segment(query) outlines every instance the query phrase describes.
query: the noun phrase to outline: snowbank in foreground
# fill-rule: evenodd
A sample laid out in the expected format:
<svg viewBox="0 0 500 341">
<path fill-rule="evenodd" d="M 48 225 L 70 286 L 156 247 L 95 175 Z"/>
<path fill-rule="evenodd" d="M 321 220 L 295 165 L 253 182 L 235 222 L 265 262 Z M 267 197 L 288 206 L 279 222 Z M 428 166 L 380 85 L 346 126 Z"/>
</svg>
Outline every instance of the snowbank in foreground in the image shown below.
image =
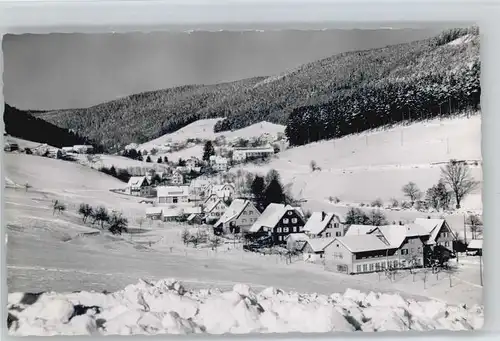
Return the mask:
<svg viewBox="0 0 500 341">
<path fill-rule="evenodd" d="M 303 332 L 367 331 L 444 330 L 471 330 L 482 328 L 484 316 L 482 306 L 466 307 L 450 306 L 437 301 L 418 302 L 404 299 L 398 295 L 390 294 L 363 293 L 349 289 L 343 294 L 322 295 L 285 292 L 272 287 L 255 294 L 247 285 L 236 284 L 231 292 L 209 289 L 197 291 L 187 291 L 179 282 L 172 280 L 162 280 L 152 284 L 142 280 L 137 284 L 128 286 L 123 290 L 109 294 L 91 292 L 69 293 L 64 294 L 52 293 L 37 294 L 12 293 L 8 295 L 9 325 L 9 334 L 18 336 L 37 335 L 117 334 L 122 335 L 136 334 L 243 333 L 259 332 L 266 333 Z"/>
</svg>

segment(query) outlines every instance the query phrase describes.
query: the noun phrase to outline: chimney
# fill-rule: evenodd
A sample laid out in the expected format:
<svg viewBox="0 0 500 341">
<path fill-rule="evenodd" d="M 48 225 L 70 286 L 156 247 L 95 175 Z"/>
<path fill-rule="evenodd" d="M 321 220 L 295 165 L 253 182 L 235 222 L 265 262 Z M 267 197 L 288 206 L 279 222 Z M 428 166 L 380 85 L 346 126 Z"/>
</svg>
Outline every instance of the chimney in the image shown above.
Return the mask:
<svg viewBox="0 0 500 341">
<path fill-rule="evenodd" d="M 327 214 L 323 211 L 321 212 L 322 216 L 321 222 L 322 221 L 325 219 L 326 215 Z"/>
</svg>

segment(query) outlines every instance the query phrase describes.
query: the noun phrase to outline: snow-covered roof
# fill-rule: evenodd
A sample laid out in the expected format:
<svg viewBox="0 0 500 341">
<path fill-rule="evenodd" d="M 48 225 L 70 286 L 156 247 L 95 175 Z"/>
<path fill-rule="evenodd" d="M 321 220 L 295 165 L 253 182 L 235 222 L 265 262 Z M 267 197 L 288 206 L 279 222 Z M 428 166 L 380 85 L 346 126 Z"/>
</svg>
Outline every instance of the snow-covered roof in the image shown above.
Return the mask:
<svg viewBox="0 0 500 341">
<path fill-rule="evenodd" d="M 202 213 L 202 208 L 199 206 L 183 206 L 182 208 L 182 212 L 185 214 L 198 214 Z"/>
<path fill-rule="evenodd" d="M 481 239 L 474 239 L 469 242 L 467 247 L 470 249 L 481 249 L 482 251 L 483 245 L 483 240 Z"/>
<path fill-rule="evenodd" d="M 406 238 L 407 236 L 407 230 L 405 226 L 397 225 L 387 225 L 383 226 L 376 227 L 378 228 L 374 230 L 369 234 L 375 235 L 378 230 L 388 242 L 390 247 L 399 248 Z"/>
<path fill-rule="evenodd" d="M 377 228 L 377 226 L 371 225 L 350 225 L 346 233 L 345 232 L 345 236 L 361 235 L 365 235 Z"/>
<path fill-rule="evenodd" d="M 314 212 L 311 216 L 307 221 L 303 229 L 305 231 L 316 235 L 322 232 L 335 216 L 334 213 L 328 212 L 329 213 L 323 212 Z M 324 214 L 324 219 L 323 217 Z"/>
<path fill-rule="evenodd" d="M 285 241 L 289 242 L 300 241 L 306 241 L 310 239 L 310 237 L 304 233 L 290 233 L 285 237 Z"/>
<path fill-rule="evenodd" d="M 412 223 L 413 224 L 408 224 L 403 226 L 406 227 L 406 234 L 408 237 L 421 236 L 428 236 L 430 235 L 426 228 L 418 224 Z"/>
<path fill-rule="evenodd" d="M 160 214 L 161 216 L 163 208 L 159 207 L 150 207 L 146 208 L 146 215 L 155 215 Z"/>
<path fill-rule="evenodd" d="M 128 184 L 128 186 L 134 188 L 140 187 L 145 180 L 147 181 L 146 177 L 144 176 L 133 176 L 129 179 Z"/>
<path fill-rule="evenodd" d="M 221 203 L 225 205 L 225 203 L 220 199 L 219 199 L 212 204 L 213 205 L 208 206 L 205 210 L 206 213 L 209 213 L 213 211 L 215 207 Z"/>
<path fill-rule="evenodd" d="M 225 223 L 236 217 L 240 215 L 241 213 L 246 207 L 250 202 L 248 200 L 240 199 L 235 199 L 224 213 L 216 223 L 215 225 L 217 225 L 221 223 Z"/>
<path fill-rule="evenodd" d="M 391 248 L 379 239 L 378 237 L 373 234 L 367 234 L 363 235 L 356 235 L 340 237 L 335 237 L 334 241 L 336 240 L 343 244 L 347 249 L 354 253 L 359 252 L 368 251 L 385 250 Z"/>
<path fill-rule="evenodd" d="M 189 196 L 189 187 L 187 186 L 158 186 L 157 189 L 157 196 L 160 197 L 181 196 Z"/>
<path fill-rule="evenodd" d="M 251 227 L 249 231 L 252 232 L 257 232 L 263 227 L 267 227 L 271 228 L 275 226 L 278 222 L 288 210 L 295 210 L 297 209 L 289 205 L 280 204 L 274 203 L 270 203 L 266 208 L 262 214 L 257 220 Z"/>
<path fill-rule="evenodd" d="M 424 227 L 426 231 L 428 231 L 430 235 L 428 242 L 428 244 L 433 244 L 435 241 L 440 231 L 442 226 L 447 221 L 444 219 L 434 219 L 416 218 L 414 223 Z M 450 229 L 449 233 L 453 233 L 451 234 L 456 237 L 455 233 Z"/>
<path fill-rule="evenodd" d="M 181 209 L 177 208 L 164 208 L 162 213 L 164 217 L 177 217 L 182 215 L 183 214 Z"/>
<path fill-rule="evenodd" d="M 420 218 L 416 218 L 414 223 L 419 225 L 425 228 L 426 231 L 430 233 L 433 229 L 439 225 L 440 226 L 446 221 L 443 219 L 432 219 Z"/>
<path fill-rule="evenodd" d="M 191 221 L 197 217 L 198 216 L 200 215 L 196 213 L 193 213 L 189 215 L 187 219 L 187 221 Z"/>
<path fill-rule="evenodd" d="M 309 245 L 314 252 L 321 252 L 336 239 L 334 238 L 314 238 L 307 240 L 305 243 Z"/>
</svg>

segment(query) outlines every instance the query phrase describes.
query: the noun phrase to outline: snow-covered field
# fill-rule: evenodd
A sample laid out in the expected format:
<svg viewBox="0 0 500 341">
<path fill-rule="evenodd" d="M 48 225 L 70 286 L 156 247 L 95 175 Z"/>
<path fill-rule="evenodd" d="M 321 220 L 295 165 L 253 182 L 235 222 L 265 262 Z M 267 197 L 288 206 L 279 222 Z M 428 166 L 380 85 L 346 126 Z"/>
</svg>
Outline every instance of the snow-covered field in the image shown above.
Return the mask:
<svg viewBox="0 0 500 341">
<path fill-rule="evenodd" d="M 293 183 L 292 189 L 297 197 L 317 202 L 326 201 L 330 196 L 337 197 L 344 203 L 363 203 L 368 204 L 378 198 L 382 199 L 387 205 L 391 198 L 403 200 L 402 186 L 412 180 L 423 191 L 437 183 L 441 172 L 440 168 L 451 159 L 466 160 L 472 161 L 471 170 L 473 177 L 482 182 L 481 155 L 481 116 L 477 114 L 468 118 L 464 117 L 415 123 L 408 126 L 400 126 L 384 131 L 369 132 L 328 141 L 323 141 L 290 149 L 280 154 L 265 166 L 245 165 L 240 168 L 256 173 L 264 173 L 273 168 L 279 172 L 284 183 Z M 467 209 L 478 210 L 482 209 L 481 189 L 465 198 L 462 206 Z M 310 165 L 313 159 L 322 170 L 312 173 Z M 473 165 L 476 160 L 479 166 Z"/>
<path fill-rule="evenodd" d="M 198 333 L 221 334 L 306 332 L 313 333 L 360 331 L 425 331 L 442 329 L 449 330 L 473 330 L 482 328 L 484 318 L 482 306 L 450 306 L 438 301 L 419 302 L 412 300 L 404 300 L 400 295 L 371 293 L 366 294 L 350 289 L 343 294 L 335 293 L 324 295 L 287 292 L 271 287 L 256 293 L 247 285 L 239 284 L 227 291 L 208 289 L 197 291 L 186 290 L 179 282 L 172 280 L 161 280 L 153 283 L 141 280 L 136 284 L 127 286 L 122 290 L 110 294 L 92 292 L 64 293 L 45 293 L 39 296 L 11 293 L 7 299 L 11 322 L 9 333 L 16 336 L 79 335 L 117 334 L 122 335 L 141 334 L 145 335 L 164 334 L 189 334 Z"/>
<path fill-rule="evenodd" d="M 160 146 L 168 142 L 185 141 L 190 138 L 206 139 L 210 139 L 212 140 L 222 136 L 231 139 L 239 137 L 244 138 L 250 138 L 257 137 L 265 133 L 268 133 L 275 136 L 279 133 L 283 133 L 285 129 L 284 126 L 268 122 L 262 122 L 254 124 L 244 128 L 232 131 L 227 131 L 216 133 L 214 131 L 214 127 L 217 122 L 221 120 L 219 117 L 215 119 L 205 119 L 196 121 L 172 133 L 164 135 L 158 138 L 139 145 L 138 150 L 149 150 L 155 147 Z"/>
</svg>

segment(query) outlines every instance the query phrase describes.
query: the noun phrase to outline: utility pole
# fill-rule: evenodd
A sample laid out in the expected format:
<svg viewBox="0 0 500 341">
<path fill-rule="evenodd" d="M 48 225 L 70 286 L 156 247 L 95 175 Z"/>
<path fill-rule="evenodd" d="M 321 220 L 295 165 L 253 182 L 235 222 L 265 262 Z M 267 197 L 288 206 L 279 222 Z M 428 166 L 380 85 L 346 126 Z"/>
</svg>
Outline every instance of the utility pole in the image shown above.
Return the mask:
<svg viewBox="0 0 500 341">
<path fill-rule="evenodd" d="M 463 215 L 464 221 L 464 241 L 467 246 L 467 242 L 466 227 L 466 219 L 465 214 Z"/>
<path fill-rule="evenodd" d="M 482 254 L 480 254 L 479 258 L 480 256 L 480 283 L 482 287 L 483 285 L 483 278 L 482 263 Z M 482 253 L 482 250 L 481 251 Z"/>
</svg>

